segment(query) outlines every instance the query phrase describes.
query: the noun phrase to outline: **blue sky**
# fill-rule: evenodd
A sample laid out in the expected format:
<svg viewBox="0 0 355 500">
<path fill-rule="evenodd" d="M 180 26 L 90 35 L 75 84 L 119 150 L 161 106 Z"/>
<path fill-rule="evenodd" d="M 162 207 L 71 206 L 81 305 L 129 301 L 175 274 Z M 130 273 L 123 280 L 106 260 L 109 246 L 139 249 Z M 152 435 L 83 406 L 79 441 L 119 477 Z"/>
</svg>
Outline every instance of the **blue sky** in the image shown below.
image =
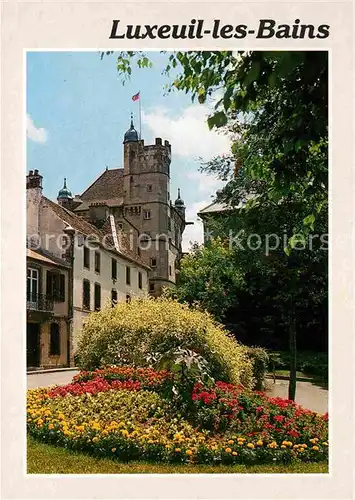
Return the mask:
<svg viewBox="0 0 355 500">
<path fill-rule="evenodd" d="M 27 57 L 27 169 L 38 169 L 43 176 L 44 192 L 48 197 L 55 200 L 66 176 L 68 186 L 74 194 L 79 194 L 101 174 L 107 166 L 111 168 L 123 167 L 123 136 L 130 123 L 130 112 L 134 114 L 136 128 L 139 128 L 138 102 L 132 102 L 132 96 L 140 90 L 142 111 L 142 137 L 147 145 L 152 143 L 155 137 L 170 140 L 172 147 L 171 180 L 171 196 L 174 200 L 179 186 L 186 206 L 188 219 L 195 222 L 194 226 L 188 226 L 184 234 L 184 249 L 187 250 L 190 241 L 202 241 L 202 227 L 196 217 L 197 211 L 211 201 L 211 196 L 222 185 L 219 181 L 198 172 L 200 156 L 206 160 L 218 154 L 228 152 L 228 141 L 225 137 L 209 131 L 206 124 L 207 107 L 192 103 L 190 96 L 177 91 L 164 96 L 164 85 L 169 81 L 161 73 L 167 56 L 151 52 L 150 57 L 153 62 L 153 68 L 141 69 L 133 68 L 131 79 L 123 86 L 116 70 L 114 54 L 101 60 L 98 52 L 28 52 Z"/>
</svg>

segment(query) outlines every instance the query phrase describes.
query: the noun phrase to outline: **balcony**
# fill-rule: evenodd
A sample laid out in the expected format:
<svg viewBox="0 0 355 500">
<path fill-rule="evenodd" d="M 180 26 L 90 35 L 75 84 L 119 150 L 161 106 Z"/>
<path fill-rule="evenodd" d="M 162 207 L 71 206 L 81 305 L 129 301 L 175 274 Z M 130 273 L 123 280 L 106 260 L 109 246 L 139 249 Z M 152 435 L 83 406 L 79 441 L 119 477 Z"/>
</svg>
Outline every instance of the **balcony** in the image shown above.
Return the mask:
<svg viewBox="0 0 355 500">
<path fill-rule="evenodd" d="M 49 295 L 35 293 L 31 293 L 27 295 L 27 310 L 31 311 L 42 312 L 53 312 L 53 299 L 48 296 Z"/>
</svg>

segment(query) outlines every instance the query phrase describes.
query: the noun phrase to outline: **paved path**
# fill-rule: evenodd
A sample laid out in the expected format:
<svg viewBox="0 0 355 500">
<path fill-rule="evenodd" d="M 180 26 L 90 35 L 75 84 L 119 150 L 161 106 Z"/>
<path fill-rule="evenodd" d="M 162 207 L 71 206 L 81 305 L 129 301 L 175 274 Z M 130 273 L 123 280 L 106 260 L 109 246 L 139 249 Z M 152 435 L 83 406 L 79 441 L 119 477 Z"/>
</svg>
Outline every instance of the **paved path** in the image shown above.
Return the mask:
<svg viewBox="0 0 355 500">
<path fill-rule="evenodd" d="M 328 411 L 328 390 L 322 388 L 309 382 L 297 382 L 296 395 L 296 402 L 304 407 L 323 414 Z M 69 371 L 55 372 L 27 375 L 27 387 L 29 388 L 44 387 L 55 384 L 61 385 L 71 382 L 73 376 L 79 372 L 76 370 L 71 370 Z M 272 380 L 268 380 L 268 385 L 270 389 L 266 393 L 272 397 L 277 397 L 288 398 L 288 380 L 276 380 L 275 385 Z"/>
<path fill-rule="evenodd" d="M 302 406 L 309 409 L 322 414 L 326 413 L 328 410 L 328 390 L 320 387 L 309 382 L 297 382 L 296 391 L 296 402 Z M 276 380 L 275 385 L 272 381 L 268 381 L 269 391 L 266 391 L 269 396 L 274 397 L 288 398 L 288 386 L 289 382 L 286 380 Z"/>
<path fill-rule="evenodd" d="M 79 372 L 76 370 L 68 370 L 66 371 L 56 372 L 42 373 L 38 374 L 34 373 L 27 375 L 27 385 L 28 389 L 40 387 L 44 387 L 55 384 L 59 385 L 63 385 L 71 382 L 73 376 Z"/>
</svg>

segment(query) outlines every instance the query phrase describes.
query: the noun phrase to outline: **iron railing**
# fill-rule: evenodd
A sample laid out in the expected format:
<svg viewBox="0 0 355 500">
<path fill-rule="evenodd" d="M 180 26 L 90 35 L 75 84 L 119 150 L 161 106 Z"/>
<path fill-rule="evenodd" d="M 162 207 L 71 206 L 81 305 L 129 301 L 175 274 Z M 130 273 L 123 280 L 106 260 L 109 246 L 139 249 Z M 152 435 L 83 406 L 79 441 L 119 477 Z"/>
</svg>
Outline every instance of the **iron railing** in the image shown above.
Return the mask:
<svg viewBox="0 0 355 500">
<path fill-rule="evenodd" d="M 33 293 L 31 293 L 27 295 L 27 309 L 33 310 L 36 311 L 42 311 L 49 312 L 53 311 L 53 299 L 47 295 L 43 294 Z"/>
</svg>

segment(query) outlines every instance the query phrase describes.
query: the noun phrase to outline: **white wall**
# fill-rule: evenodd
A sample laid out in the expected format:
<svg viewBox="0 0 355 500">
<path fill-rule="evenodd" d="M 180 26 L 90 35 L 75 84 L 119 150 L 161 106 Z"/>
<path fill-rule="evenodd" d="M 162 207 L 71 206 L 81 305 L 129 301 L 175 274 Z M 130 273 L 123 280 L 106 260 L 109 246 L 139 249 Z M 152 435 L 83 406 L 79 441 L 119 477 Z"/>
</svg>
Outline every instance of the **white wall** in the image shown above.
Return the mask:
<svg viewBox="0 0 355 500">
<path fill-rule="evenodd" d="M 111 301 L 111 292 L 114 288 L 117 292 L 117 297 L 119 302 L 126 301 L 126 295 L 133 297 L 146 295 L 148 291 L 148 281 L 147 270 L 142 267 L 119 256 L 119 255 L 101 248 L 95 250 L 90 248 L 90 269 L 84 268 L 84 246 L 76 246 L 74 256 L 74 323 L 73 327 L 74 335 L 74 347 L 76 343 L 75 340 L 77 334 L 82 327 L 83 322 L 88 315 L 88 311 L 83 310 L 83 279 L 90 281 L 90 312 L 94 311 L 94 291 L 95 283 L 101 284 L 101 307 L 103 307 L 107 301 Z M 111 275 L 111 258 L 117 259 L 117 280 L 113 281 Z M 95 272 L 95 251 L 100 251 L 100 273 Z M 131 270 L 131 285 L 126 285 L 126 266 L 130 266 Z M 142 273 L 142 290 L 138 286 L 138 272 Z"/>
</svg>

